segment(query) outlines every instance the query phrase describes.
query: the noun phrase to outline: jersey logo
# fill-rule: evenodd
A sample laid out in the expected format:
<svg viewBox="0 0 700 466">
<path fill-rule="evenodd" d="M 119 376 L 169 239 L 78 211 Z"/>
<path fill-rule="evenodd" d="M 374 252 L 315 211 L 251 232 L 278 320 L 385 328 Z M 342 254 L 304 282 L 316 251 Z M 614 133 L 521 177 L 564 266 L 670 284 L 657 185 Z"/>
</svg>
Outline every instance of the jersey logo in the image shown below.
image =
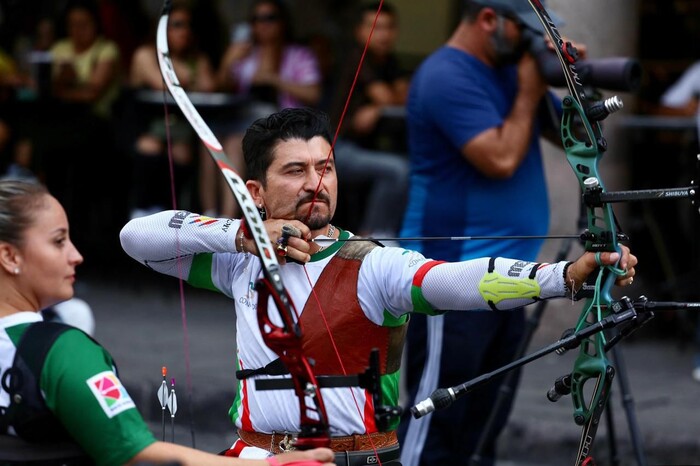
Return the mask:
<svg viewBox="0 0 700 466">
<path fill-rule="evenodd" d="M 87 380 L 87 384 L 108 418 L 111 418 L 124 411 L 135 407 L 134 403 L 116 375 L 111 371 L 105 371 L 94 376 Z"/>
<path fill-rule="evenodd" d="M 207 226 L 218 222 L 218 219 L 202 215 L 199 215 L 189 222 L 191 224 L 195 224 L 199 226 Z"/>
</svg>

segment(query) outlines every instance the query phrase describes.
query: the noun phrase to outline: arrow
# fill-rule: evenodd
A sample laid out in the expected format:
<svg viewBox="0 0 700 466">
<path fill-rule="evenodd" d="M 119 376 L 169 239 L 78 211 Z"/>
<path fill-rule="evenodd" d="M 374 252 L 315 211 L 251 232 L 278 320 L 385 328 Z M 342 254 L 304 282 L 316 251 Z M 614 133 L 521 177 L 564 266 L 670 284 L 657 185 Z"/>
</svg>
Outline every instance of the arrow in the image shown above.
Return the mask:
<svg viewBox="0 0 700 466">
<path fill-rule="evenodd" d="M 174 444 L 175 438 L 175 431 L 174 422 L 175 414 L 177 411 L 177 399 L 175 391 L 175 380 L 173 377 L 171 380 L 171 389 L 170 394 L 168 398 L 167 405 L 169 410 L 171 414 L 171 426 L 172 436 L 171 440 Z"/>
<path fill-rule="evenodd" d="M 165 413 L 166 407 L 168 400 L 168 393 L 167 384 L 166 380 L 167 370 L 166 366 L 162 366 L 162 382 L 159 389 L 158 388 L 157 394 L 162 410 L 162 440 L 165 441 Z"/>
</svg>

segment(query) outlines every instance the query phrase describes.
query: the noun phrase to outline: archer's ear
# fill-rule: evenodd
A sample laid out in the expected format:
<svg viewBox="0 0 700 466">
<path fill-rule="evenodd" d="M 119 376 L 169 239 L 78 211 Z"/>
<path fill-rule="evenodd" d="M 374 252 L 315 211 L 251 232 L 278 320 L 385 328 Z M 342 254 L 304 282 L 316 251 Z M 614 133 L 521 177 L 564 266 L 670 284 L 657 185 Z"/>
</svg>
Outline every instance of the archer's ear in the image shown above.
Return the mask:
<svg viewBox="0 0 700 466">
<path fill-rule="evenodd" d="M 256 206 L 264 205 L 264 201 L 263 197 L 264 189 L 259 181 L 255 180 L 246 180 L 246 186 L 253 199 Z"/>
<path fill-rule="evenodd" d="M 12 274 L 15 269 L 21 265 L 20 262 L 21 262 L 19 254 L 17 248 L 10 244 L 6 242 L 0 242 L 0 267 L 7 271 L 7 273 Z"/>
</svg>

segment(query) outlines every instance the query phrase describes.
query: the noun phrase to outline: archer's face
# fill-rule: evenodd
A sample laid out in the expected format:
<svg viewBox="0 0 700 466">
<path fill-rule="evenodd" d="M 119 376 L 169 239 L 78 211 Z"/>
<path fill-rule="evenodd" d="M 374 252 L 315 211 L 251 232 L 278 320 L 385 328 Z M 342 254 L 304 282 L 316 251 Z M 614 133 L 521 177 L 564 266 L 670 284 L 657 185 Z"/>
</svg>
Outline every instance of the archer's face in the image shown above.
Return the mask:
<svg viewBox="0 0 700 466">
<path fill-rule="evenodd" d="M 265 186 L 258 182 L 251 182 L 254 186 L 251 191 L 258 205 L 262 203 L 266 208 L 268 218 L 287 219 L 295 219 L 307 224 L 312 231 L 323 228 L 329 223 L 335 212 L 337 200 L 337 179 L 333 157 L 325 165 L 332 146 L 323 137 L 317 136 L 309 140 L 295 139 L 278 142 L 273 151 L 273 161 L 267 171 Z M 317 188 L 319 191 L 311 207 Z"/>
<path fill-rule="evenodd" d="M 84 260 L 71 241 L 68 232 L 68 221 L 64 210 L 56 199 L 51 196 L 46 196 L 46 204 L 36 211 L 34 224 L 25 231 L 25 243 L 21 249 L 21 266 L 20 285 L 23 289 L 27 299 L 37 306 L 38 310 L 71 298 L 73 294 L 73 286 L 75 279 L 75 268 Z"/>
</svg>

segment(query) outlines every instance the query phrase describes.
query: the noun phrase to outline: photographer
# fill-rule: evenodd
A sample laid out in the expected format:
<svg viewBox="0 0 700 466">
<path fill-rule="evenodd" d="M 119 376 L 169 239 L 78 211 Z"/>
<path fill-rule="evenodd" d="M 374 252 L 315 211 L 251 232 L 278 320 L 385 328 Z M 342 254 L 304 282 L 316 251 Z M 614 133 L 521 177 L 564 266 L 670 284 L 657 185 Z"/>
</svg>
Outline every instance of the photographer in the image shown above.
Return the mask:
<svg viewBox="0 0 700 466">
<path fill-rule="evenodd" d="M 465 0 L 462 20 L 446 44 L 430 55 L 413 75 L 407 105 L 407 119 L 411 172 L 410 194 L 401 236 L 545 235 L 548 230 L 549 206 L 539 138 L 544 136 L 561 145 L 558 129 L 562 103 L 552 94 L 529 47 L 545 45 L 542 26 L 527 1 L 517 0 Z M 448 313 L 428 319 L 416 314 L 408 330 L 405 373 L 411 404 L 429 396 L 436 387 L 453 386 L 511 362 L 523 333 L 525 312 L 521 309 L 508 313 Z M 469 394 L 448 410 L 434 412 L 429 419 L 403 419 L 399 434 L 403 448 L 401 460 L 403 466 L 464 464 L 472 457 L 495 403 L 498 386 L 492 385 Z M 457 261 L 486 256 L 521 257 L 536 260 L 542 241 L 493 241 L 411 243 L 421 253 L 440 260 Z M 505 406 L 496 423 L 495 433 L 486 446 L 481 464 L 492 465 L 495 457 L 495 438 L 505 425 L 511 406 Z M 578 47 L 580 57 L 585 55 L 585 47 Z"/>
</svg>

